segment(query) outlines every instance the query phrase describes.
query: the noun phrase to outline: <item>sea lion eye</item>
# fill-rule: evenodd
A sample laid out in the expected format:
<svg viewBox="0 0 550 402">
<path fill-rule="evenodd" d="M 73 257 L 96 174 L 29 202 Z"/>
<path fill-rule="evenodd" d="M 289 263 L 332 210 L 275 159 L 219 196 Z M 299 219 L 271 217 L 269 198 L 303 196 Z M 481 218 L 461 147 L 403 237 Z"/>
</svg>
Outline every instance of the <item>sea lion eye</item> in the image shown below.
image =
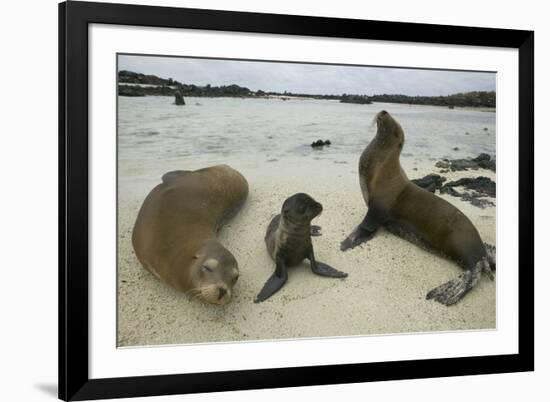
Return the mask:
<svg viewBox="0 0 550 402">
<path fill-rule="evenodd" d="M 211 268 L 205 265 L 202 265 L 201 268 L 203 271 L 208 272 L 213 272 Z"/>
</svg>

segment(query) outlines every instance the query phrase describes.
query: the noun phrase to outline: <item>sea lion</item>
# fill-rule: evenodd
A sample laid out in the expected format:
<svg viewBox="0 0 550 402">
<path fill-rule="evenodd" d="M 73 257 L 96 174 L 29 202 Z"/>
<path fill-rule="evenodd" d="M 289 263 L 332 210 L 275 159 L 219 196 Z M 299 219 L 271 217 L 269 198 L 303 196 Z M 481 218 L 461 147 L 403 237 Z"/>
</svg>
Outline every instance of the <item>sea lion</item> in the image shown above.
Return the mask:
<svg viewBox="0 0 550 402">
<path fill-rule="evenodd" d="M 269 278 L 256 298 L 255 303 L 262 302 L 278 291 L 287 282 L 287 267 L 298 266 L 305 258 L 309 259 L 312 271 L 317 275 L 335 278 L 342 278 L 347 277 L 347 273 L 341 272 L 315 259 L 311 239 L 311 235 L 320 235 L 320 227 L 311 225 L 311 220 L 320 215 L 323 209 L 322 205 L 306 194 L 298 193 L 286 199 L 279 214 L 272 219 L 266 231 L 265 242 L 269 254 L 276 263 L 275 273 Z"/>
<path fill-rule="evenodd" d="M 399 157 L 404 144 L 404 133 L 399 123 L 386 111 L 382 111 L 376 115 L 377 133 L 361 155 L 359 163 L 359 176 L 362 193 L 368 210 L 362 222 L 341 244 L 341 250 L 347 250 L 371 239 L 380 226 L 418 245 L 441 254 L 457 262 L 465 271 L 458 277 L 428 292 L 426 298 L 435 300 L 446 305 L 451 305 L 459 301 L 475 286 L 483 272 L 492 278 L 492 270 L 495 266 L 493 253 L 488 253 L 477 230 L 469 219 L 453 205 L 443 199 L 411 182 L 400 165 Z"/>
<path fill-rule="evenodd" d="M 240 173 L 225 164 L 192 171 L 173 171 L 165 174 L 162 178 L 162 183 L 156 186 L 145 199 L 139 213 L 134 227 L 132 239 L 135 252 L 142 265 L 165 283 L 176 289 L 188 292 L 209 303 L 223 305 L 230 301 L 233 287 L 239 275 L 238 264 L 234 256 L 217 241 L 216 235 L 221 226 L 230 218 L 237 213 L 244 203 L 248 194 L 248 183 Z"/>
</svg>

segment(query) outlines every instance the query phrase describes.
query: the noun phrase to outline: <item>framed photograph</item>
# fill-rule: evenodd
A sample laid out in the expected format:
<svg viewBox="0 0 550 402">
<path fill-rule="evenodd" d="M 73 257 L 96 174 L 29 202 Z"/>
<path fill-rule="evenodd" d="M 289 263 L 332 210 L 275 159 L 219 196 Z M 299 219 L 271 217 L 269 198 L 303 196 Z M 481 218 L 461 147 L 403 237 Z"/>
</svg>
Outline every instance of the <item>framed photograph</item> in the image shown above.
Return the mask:
<svg viewBox="0 0 550 402">
<path fill-rule="evenodd" d="M 59 5 L 59 241 L 59 397 L 66 401 L 528 371 L 534 370 L 534 211 L 534 32 L 527 31 L 70 1 Z"/>
</svg>

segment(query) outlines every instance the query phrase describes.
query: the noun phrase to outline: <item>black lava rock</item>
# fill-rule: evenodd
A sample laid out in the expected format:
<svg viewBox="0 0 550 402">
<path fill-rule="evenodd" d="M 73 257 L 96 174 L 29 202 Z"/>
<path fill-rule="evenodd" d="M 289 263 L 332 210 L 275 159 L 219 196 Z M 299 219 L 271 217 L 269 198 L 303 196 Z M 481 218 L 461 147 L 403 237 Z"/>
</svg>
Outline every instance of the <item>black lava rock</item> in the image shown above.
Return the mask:
<svg viewBox="0 0 550 402">
<path fill-rule="evenodd" d="M 174 95 L 175 95 L 175 104 L 178 105 L 185 105 L 185 102 L 183 96 L 180 91 L 176 91 Z"/>
<path fill-rule="evenodd" d="M 436 162 L 435 166 L 441 169 L 448 169 L 452 171 L 464 171 L 470 169 L 476 170 L 480 168 L 489 170 L 496 171 L 496 160 L 491 158 L 488 154 L 483 153 L 478 156 L 472 159 L 458 159 L 452 160 L 444 159 L 441 161 Z"/>
<path fill-rule="evenodd" d="M 331 144 L 330 140 L 328 140 L 324 141 L 320 139 L 311 143 L 311 147 L 315 148 L 322 147 L 326 145 L 326 146 L 330 146 Z"/>
<path fill-rule="evenodd" d="M 441 189 L 442 185 L 446 180 L 446 178 L 442 176 L 435 174 L 430 174 L 420 179 L 416 179 L 410 180 L 414 183 L 420 187 L 425 189 L 430 192 L 434 193 L 436 189 Z"/>
</svg>

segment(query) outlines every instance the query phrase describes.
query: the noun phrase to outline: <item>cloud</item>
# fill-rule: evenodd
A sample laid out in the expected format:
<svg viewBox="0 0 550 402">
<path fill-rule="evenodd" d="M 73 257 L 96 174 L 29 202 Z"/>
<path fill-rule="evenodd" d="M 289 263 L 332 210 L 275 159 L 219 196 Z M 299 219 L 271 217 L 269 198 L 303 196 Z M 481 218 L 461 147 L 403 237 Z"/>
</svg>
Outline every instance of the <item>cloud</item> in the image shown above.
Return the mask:
<svg viewBox="0 0 550 402">
<path fill-rule="evenodd" d="M 146 74 L 153 74 L 163 78 L 173 78 L 183 83 L 203 86 L 209 84 L 217 86 L 235 84 L 254 90 L 316 94 L 397 94 L 435 96 L 471 91 L 487 91 L 496 89 L 496 74 L 489 72 L 475 72 L 356 66 L 285 63 L 286 62 L 268 62 L 170 57 L 119 55 L 119 70 L 128 70 Z"/>
</svg>

